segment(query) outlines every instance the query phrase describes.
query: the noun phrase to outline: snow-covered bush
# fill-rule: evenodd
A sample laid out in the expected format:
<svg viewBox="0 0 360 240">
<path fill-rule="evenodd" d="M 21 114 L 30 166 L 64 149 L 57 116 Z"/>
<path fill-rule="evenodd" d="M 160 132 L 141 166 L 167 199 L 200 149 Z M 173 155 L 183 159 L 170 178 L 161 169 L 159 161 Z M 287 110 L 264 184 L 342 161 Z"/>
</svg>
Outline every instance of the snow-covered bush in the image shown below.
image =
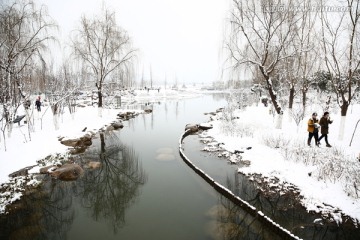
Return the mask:
<svg viewBox="0 0 360 240">
<path fill-rule="evenodd" d="M 254 130 L 252 126 L 245 124 L 240 124 L 234 120 L 232 121 L 222 121 L 221 124 L 221 129 L 224 134 L 228 136 L 237 137 L 241 137 L 239 138 L 246 137 L 253 137 L 254 135 Z"/>
<path fill-rule="evenodd" d="M 300 104 L 296 104 L 292 109 L 289 109 L 289 113 L 290 117 L 294 120 L 297 126 L 299 126 L 299 125 L 304 118 L 305 116 L 305 110 Z"/>
<path fill-rule="evenodd" d="M 324 148 L 312 148 L 304 147 L 303 143 L 297 139 L 293 140 L 288 139 L 282 135 L 277 135 L 274 134 L 270 135 L 263 135 L 263 143 L 270 147 L 279 149 L 286 160 L 296 162 L 301 162 L 306 165 L 316 167 L 314 171 L 309 172 L 309 176 L 316 178 L 321 181 L 335 183 L 340 182 L 345 193 L 354 198 L 359 198 L 360 194 L 360 177 L 358 173 L 360 172 L 360 162 L 356 160 L 356 156 L 349 156 L 341 149 L 335 147 L 323 149 Z"/>
<path fill-rule="evenodd" d="M 264 144 L 272 148 L 278 148 L 283 149 L 290 143 L 290 139 L 286 139 L 283 135 L 279 134 L 266 134 L 262 136 L 262 140 Z"/>
</svg>

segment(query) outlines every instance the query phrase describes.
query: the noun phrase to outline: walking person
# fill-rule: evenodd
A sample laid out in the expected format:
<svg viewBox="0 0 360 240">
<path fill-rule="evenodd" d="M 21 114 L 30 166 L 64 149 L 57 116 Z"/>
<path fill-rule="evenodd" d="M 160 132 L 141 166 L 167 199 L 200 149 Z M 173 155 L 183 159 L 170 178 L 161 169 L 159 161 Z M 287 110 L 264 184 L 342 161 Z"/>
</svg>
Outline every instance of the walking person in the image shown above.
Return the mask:
<svg viewBox="0 0 360 240">
<path fill-rule="evenodd" d="M 39 113 L 41 110 L 41 99 L 39 95 L 35 102 L 36 107 Z"/>
<path fill-rule="evenodd" d="M 307 142 L 308 146 L 311 146 L 311 141 L 312 137 L 314 137 L 316 146 L 318 146 L 319 142 L 318 136 L 319 126 L 320 128 L 318 117 L 317 119 L 317 114 L 315 111 L 312 115 L 312 116 L 308 121 L 308 129 L 307 129 L 309 133 L 308 137 L 308 141 Z"/>
<path fill-rule="evenodd" d="M 326 147 L 332 147 L 329 143 L 328 141 L 329 125 L 330 124 L 333 122 L 330 118 L 329 112 L 324 112 L 324 114 L 321 118 L 319 123 L 321 127 L 321 136 L 318 140 L 318 144 L 320 144 L 321 139 L 325 137 Z"/>
</svg>

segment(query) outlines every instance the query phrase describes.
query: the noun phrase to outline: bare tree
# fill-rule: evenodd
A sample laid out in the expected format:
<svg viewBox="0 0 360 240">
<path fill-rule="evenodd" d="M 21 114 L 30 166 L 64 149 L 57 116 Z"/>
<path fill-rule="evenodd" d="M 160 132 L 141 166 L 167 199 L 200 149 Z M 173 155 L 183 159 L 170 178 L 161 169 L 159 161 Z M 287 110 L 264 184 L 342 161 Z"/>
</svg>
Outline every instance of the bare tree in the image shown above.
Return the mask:
<svg viewBox="0 0 360 240">
<path fill-rule="evenodd" d="M 336 94 L 338 103 L 341 109 L 341 116 L 346 116 L 348 108 L 355 94 L 357 77 L 355 76 L 357 71 L 359 70 L 360 62 L 359 53 L 360 55 L 360 47 L 358 38 L 360 19 L 360 2 L 356 0 L 347 0 L 344 6 L 347 11 L 340 11 L 336 13 L 323 11 L 321 13 L 322 35 L 322 44 L 325 57 L 325 63 L 328 70 L 332 75 L 331 82 L 333 89 Z"/>
<path fill-rule="evenodd" d="M 257 1 L 233 0 L 233 9 L 231 13 L 231 37 L 227 43 L 227 47 L 230 54 L 230 58 L 233 63 L 233 67 L 237 68 L 245 64 L 250 64 L 258 68 L 263 78 L 267 90 L 269 94 L 275 109 L 278 114 L 282 114 L 282 109 L 278 101 L 277 94 L 273 87 L 272 78 L 280 62 L 296 55 L 297 48 L 289 52 L 285 52 L 283 48 L 287 47 L 292 40 L 292 32 L 296 22 L 299 20 L 300 16 L 298 16 L 296 11 L 281 11 L 272 6 L 282 6 L 282 1 L 278 0 L 273 2 L 263 0 Z M 289 0 L 289 5 L 293 2 Z"/>
<path fill-rule="evenodd" d="M 91 19 L 84 16 L 81 19 L 81 24 L 80 29 L 76 31 L 72 39 L 72 45 L 75 55 L 84 62 L 84 63 L 91 71 L 95 80 L 95 85 L 97 89 L 98 99 L 98 107 L 102 109 L 103 103 L 103 87 L 105 82 L 110 76 L 113 71 L 120 68 L 126 71 L 132 63 L 131 61 L 135 56 L 135 50 L 132 48 L 130 39 L 127 32 L 116 24 L 115 13 L 105 9 L 102 15 Z"/>
<path fill-rule="evenodd" d="M 37 58 L 40 52 L 45 49 L 49 40 L 55 40 L 51 30 L 57 27 L 48 15 L 44 6 L 38 8 L 32 0 L 16 0 L 7 3 L 3 2 L 0 3 L 0 76 L 0 102 L 2 110 L 3 118 L 6 123 L 4 129 L 8 124 L 10 127 L 12 122 L 15 117 L 18 108 L 26 98 L 26 88 L 29 89 L 29 85 L 33 84 L 31 75 Z"/>
<path fill-rule="evenodd" d="M 38 56 L 38 51 L 44 49 L 48 40 L 54 40 L 54 37 L 50 34 L 49 30 L 56 26 L 49 18 L 44 7 L 36 8 L 35 4 L 30 0 L 25 1 L 16 1 L 10 6 L 4 5 L 0 5 L 1 9 L 0 22 L 0 29 L 1 33 L 0 38 L 0 50 L 2 54 L 2 58 L 0 60 L 0 68 L 7 73 L 7 81 L 3 82 L 3 101 L 18 101 L 17 94 L 24 97 L 24 93 L 22 91 L 22 73 L 29 65 L 32 59 Z"/>
<path fill-rule="evenodd" d="M 306 95 L 309 89 L 311 82 L 311 76 L 318 67 L 319 65 L 319 55 L 317 50 L 318 44 L 317 37 L 316 39 L 315 25 L 317 18 L 318 12 L 314 11 L 311 11 L 311 0 L 299 1 L 295 4 L 302 10 L 298 14 L 302 17 L 297 21 L 292 33 L 294 35 L 292 38 L 293 40 L 290 47 L 293 51 L 298 49 L 295 56 L 288 59 L 285 63 L 285 71 L 287 76 L 286 81 L 289 88 L 289 109 L 292 109 L 294 98 L 298 91 L 301 91 L 302 95 L 303 108 L 305 109 L 306 103 Z M 284 48 L 285 53 L 289 51 L 287 48 Z"/>
</svg>

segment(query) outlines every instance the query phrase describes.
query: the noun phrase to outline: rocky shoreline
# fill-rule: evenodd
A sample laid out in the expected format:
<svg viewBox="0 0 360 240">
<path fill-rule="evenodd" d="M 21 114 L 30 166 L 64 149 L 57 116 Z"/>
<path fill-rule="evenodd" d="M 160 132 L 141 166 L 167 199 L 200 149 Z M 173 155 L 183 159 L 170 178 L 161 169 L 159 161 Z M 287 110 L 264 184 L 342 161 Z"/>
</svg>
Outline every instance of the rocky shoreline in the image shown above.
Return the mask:
<svg viewBox="0 0 360 240">
<path fill-rule="evenodd" d="M 99 129 L 89 130 L 85 126 L 81 131 L 83 134 L 79 136 L 71 138 L 64 137 L 62 136 L 58 138 L 59 142 L 64 145 L 69 147 L 67 153 L 55 153 L 37 161 L 36 165 L 29 166 L 9 174 L 9 182 L 0 184 L 0 214 L 9 214 L 11 211 L 11 205 L 20 200 L 22 195 L 30 193 L 35 190 L 41 183 L 41 175 L 48 175 L 55 179 L 58 179 L 62 181 L 73 181 L 79 178 L 86 169 L 95 169 L 101 167 L 101 163 L 91 161 L 80 165 L 76 163 L 76 156 L 81 153 L 85 152 L 88 147 L 92 145 L 92 141 L 98 133 L 103 133 L 118 130 L 124 128 L 123 121 L 127 121 L 141 114 L 152 113 L 151 109 L 147 109 L 142 112 L 137 111 L 125 111 L 118 113 L 115 120 L 104 126 Z"/>
<path fill-rule="evenodd" d="M 269 196 L 273 196 L 277 195 L 286 196 L 292 199 L 302 206 L 305 207 L 303 203 L 304 198 L 300 193 L 300 189 L 293 184 L 282 181 L 276 177 L 268 177 L 261 174 L 245 174 L 238 170 L 238 174 L 242 174 L 248 178 L 251 182 L 255 183 L 257 189 L 263 194 Z M 240 168 L 245 168 L 251 165 L 251 159 L 244 159 L 242 155 L 245 151 L 249 151 L 253 148 L 249 145 L 247 148 L 235 150 L 232 152 L 226 150 L 221 146 L 225 145 L 221 142 L 217 142 L 215 138 L 208 136 L 206 131 L 201 131 L 195 132 L 194 130 L 193 134 L 197 134 L 199 136 L 199 140 L 205 147 L 201 150 L 215 155 L 219 158 L 223 158 L 230 164 L 236 165 Z M 356 228 L 359 224 L 358 221 L 345 214 L 340 209 L 327 204 L 323 203 L 315 209 L 309 209 L 308 212 L 322 216 L 316 223 L 322 225 L 323 223 L 336 225 L 340 218 L 342 223 L 347 223 L 351 222 Z M 223 111 L 222 108 L 215 111 L 217 112 L 205 113 L 205 115 L 210 115 L 210 121 L 223 119 L 217 115 Z"/>
</svg>

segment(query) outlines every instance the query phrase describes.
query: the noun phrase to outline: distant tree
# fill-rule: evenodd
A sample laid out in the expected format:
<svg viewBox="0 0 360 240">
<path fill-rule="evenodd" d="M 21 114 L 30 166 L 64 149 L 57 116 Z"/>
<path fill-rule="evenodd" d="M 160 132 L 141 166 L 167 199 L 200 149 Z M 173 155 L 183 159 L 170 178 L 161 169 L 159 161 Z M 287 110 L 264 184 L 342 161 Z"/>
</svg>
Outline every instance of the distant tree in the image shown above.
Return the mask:
<svg viewBox="0 0 360 240">
<path fill-rule="evenodd" d="M 91 19 L 84 16 L 81 19 L 81 27 L 74 33 L 72 40 L 72 45 L 75 55 L 90 69 L 95 80 L 95 87 L 97 88 L 98 100 L 98 107 L 103 108 L 103 89 L 105 81 L 109 78 L 112 72 L 118 69 L 122 69 L 125 72 L 130 69 L 130 65 L 133 63 L 132 60 L 135 56 L 135 49 L 132 48 L 130 37 L 126 31 L 116 24 L 115 13 L 108 10 L 104 10 L 101 16 L 97 16 Z"/>
<path fill-rule="evenodd" d="M 312 85 L 318 88 L 323 92 L 330 91 L 331 89 L 331 80 L 332 78 L 331 73 L 326 71 L 321 70 L 316 72 L 315 72 L 312 78 L 313 79 L 312 84 Z"/>
</svg>

